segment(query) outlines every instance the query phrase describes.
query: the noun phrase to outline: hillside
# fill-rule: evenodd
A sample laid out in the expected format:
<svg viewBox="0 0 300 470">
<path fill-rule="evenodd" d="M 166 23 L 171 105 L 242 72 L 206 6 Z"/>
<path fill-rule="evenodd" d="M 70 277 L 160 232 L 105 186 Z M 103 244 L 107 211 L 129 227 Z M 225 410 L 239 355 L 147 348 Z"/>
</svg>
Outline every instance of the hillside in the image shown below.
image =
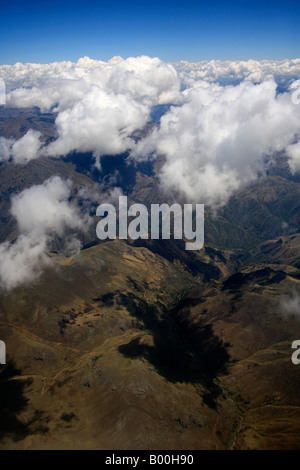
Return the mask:
<svg viewBox="0 0 300 470">
<path fill-rule="evenodd" d="M 186 251 L 182 240 L 117 240 L 100 242 L 95 235 L 96 218 L 84 234 L 79 235 L 82 247 L 80 253 L 68 257 L 61 250 L 62 240 L 57 234 L 48 245 L 46 265 L 39 279 L 0 294 L 0 337 L 7 344 L 8 364 L 0 368 L 0 449 L 299 449 L 299 369 L 291 361 L 291 343 L 300 336 L 299 316 L 284 312 L 282 299 L 294 292 L 299 292 L 300 274 L 300 190 L 298 177 L 291 174 L 283 157 L 279 156 L 269 172 L 255 183 L 236 192 L 221 209 L 205 207 L 205 247 L 199 251 Z M 144 203 L 148 208 L 151 203 L 173 202 L 173 198 L 164 191 L 158 176 L 163 160 L 136 163 L 128 159 L 128 153 L 101 158 L 102 170 L 95 168 L 92 154 L 75 152 L 60 158 L 40 158 L 23 165 L 6 162 L 0 163 L 0 240 L 16 242 L 18 234 L 16 221 L 10 213 L 11 197 L 56 175 L 74 182 L 69 200 L 76 201 L 94 217 L 97 204 L 116 188 L 128 196 L 130 202 Z M 29 127 L 41 130 L 48 140 L 53 138 L 53 114 L 42 117 L 37 110 L 10 111 L 1 109 L 0 133 L 7 137 L 23 135 Z M 83 188 L 91 190 L 84 201 L 77 197 Z"/>
</svg>

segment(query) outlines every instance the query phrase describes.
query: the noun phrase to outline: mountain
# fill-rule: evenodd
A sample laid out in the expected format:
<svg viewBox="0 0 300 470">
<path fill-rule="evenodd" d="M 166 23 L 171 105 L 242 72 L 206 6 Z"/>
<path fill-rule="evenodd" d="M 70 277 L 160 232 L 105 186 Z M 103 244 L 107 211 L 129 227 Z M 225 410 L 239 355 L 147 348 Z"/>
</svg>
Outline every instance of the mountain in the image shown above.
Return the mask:
<svg viewBox="0 0 300 470">
<path fill-rule="evenodd" d="M 7 365 L 0 368 L 0 449 L 299 449 L 299 368 L 291 362 L 291 343 L 299 337 L 299 316 L 284 309 L 284 298 L 299 290 L 300 274 L 300 191 L 297 176 L 290 175 L 283 157 L 279 156 L 270 171 L 255 184 L 239 191 L 218 211 L 208 207 L 205 211 L 205 247 L 199 251 L 186 251 L 181 240 L 115 240 L 102 242 L 95 237 L 95 223 L 81 239 L 82 247 L 80 254 L 68 257 L 61 252 L 59 236 L 53 241 L 47 254 L 49 261 L 39 279 L 9 291 L 2 291 L 0 297 L 0 337 L 7 345 Z M 73 180 L 72 200 L 76 199 L 81 188 L 97 188 L 104 197 L 108 190 L 118 186 L 131 201 L 145 204 L 173 202 L 162 190 L 158 177 L 158 170 L 163 161 L 135 164 L 124 154 L 101 159 L 102 172 L 94 168 L 92 154 L 72 154 L 61 159 L 39 158 L 24 166 L 7 163 L 0 163 L 0 189 L 1 241 L 15 240 L 18 234 L 16 222 L 9 212 L 11 196 L 56 175 Z M 36 110 L 24 110 L 4 116 L 2 109 L 1 133 L 21 135 L 34 123 L 50 139 L 53 135 L 53 115 L 43 121 Z M 91 215 L 99 202 L 89 197 Z"/>
</svg>

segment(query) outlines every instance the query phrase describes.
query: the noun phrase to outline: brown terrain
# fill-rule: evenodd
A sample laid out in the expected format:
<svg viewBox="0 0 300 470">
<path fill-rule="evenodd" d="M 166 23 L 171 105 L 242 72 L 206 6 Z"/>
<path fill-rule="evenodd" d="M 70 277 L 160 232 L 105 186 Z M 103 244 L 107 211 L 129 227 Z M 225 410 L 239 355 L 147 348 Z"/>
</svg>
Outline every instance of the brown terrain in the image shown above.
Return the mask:
<svg viewBox="0 0 300 470">
<path fill-rule="evenodd" d="M 282 308 L 282 297 L 300 289 L 300 184 L 288 174 L 283 162 L 261 181 L 232 198 L 226 206 L 216 214 L 207 208 L 205 223 L 205 247 L 199 252 L 186 252 L 181 241 L 96 241 L 91 232 L 83 241 L 83 248 L 79 256 L 67 257 L 57 249 L 49 249 L 50 264 L 37 281 L 10 291 L 2 291 L 0 298 L 0 337 L 7 345 L 7 364 L 0 367 L 0 449 L 300 449 L 300 367 L 291 362 L 291 343 L 300 337 L 300 316 L 287 315 Z M 4 163 L 0 165 L 1 197 L 0 206 L 1 240 L 14 240 L 17 235 L 15 222 L 9 213 L 10 196 L 55 174 L 72 178 L 76 188 L 93 185 L 97 179 L 78 156 L 65 160 L 38 159 L 23 167 Z M 131 200 L 147 204 L 164 201 L 154 169 L 124 166 L 123 177 L 118 183 Z M 33 110 L 24 112 L 14 125 L 16 129 L 36 122 L 51 139 L 52 117 L 42 123 Z M 5 132 L 4 120 L 0 125 L 1 133 Z M 112 162 L 107 172 L 115 172 Z M 116 159 L 116 165 L 124 164 Z"/>
</svg>

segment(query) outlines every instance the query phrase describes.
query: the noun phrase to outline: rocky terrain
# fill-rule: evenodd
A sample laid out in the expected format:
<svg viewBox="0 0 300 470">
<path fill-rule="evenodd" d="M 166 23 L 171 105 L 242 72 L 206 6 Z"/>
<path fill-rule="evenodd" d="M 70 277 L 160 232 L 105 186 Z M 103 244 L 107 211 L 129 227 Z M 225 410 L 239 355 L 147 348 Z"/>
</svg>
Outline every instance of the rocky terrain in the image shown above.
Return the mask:
<svg viewBox="0 0 300 470">
<path fill-rule="evenodd" d="M 291 363 L 291 343 L 300 336 L 299 315 L 286 313 L 282 300 L 300 288 L 300 183 L 288 171 L 283 157 L 279 157 L 268 175 L 231 198 L 218 213 L 207 208 L 205 215 L 205 246 L 201 251 L 187 252 L 182 241 L 118 240 L 101 242 L 95 238 L 95 225 L 83 236 L 81 253 L 69 257 L 60 251 L 60 239 L 53 240 L 48 255 L 52 262 L 35 282 L 0 293 L 0 337 L 7 345 L 7 365 L 0 367 L 0 449 L 299 449 L 300 413 L 300 368 Z M 131 201 L 147 204 L 166 201 L 156 176 L 157 165 L 161 163 L 135 165 L 127 162 L 125 155 L 103 160 L 102 175 L 90 166 L 91 156 L 76 154 L 63 159 L 37 159 L 24 166 L 5 163 L 0 164 L 1 197 L 0 201 L 1 241 L 17 239 L 17 224 L 9 211 L 11 195 L 44 181 L 55 173 L 74 182 L 73 197 L 82 186 L 93 188 L 96 182 L 104 190 L 115 185 L 121 188 Z M 53 115 L 42 118 L 33 110 L 24 110 L 13 116 L 14 132 L 21 134 L 34 123 L 50 140 L 53 136 Z M 11 125 L 2 109 L 0 123 L 1 133 L 9 137 Z"/>
</svg>

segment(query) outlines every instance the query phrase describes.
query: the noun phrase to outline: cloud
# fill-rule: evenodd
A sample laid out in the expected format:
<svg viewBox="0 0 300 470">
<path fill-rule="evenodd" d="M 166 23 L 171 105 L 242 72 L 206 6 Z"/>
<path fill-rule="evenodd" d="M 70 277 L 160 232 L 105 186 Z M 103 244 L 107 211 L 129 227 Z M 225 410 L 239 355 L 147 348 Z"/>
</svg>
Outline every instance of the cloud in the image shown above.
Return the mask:
<svg viewBox="0 0 300 470">
<path fill-rule="evenodd" d="M 26 164 L 31 160 L 39 157 L 42 144 L 40 140 L 42 134 L 38 131 L 30 129 L 24 136 L 17 140 L 13 139 L 7 139 L 3 137 L 0 137 L 0 161 L 6 161 L 12 158 L 13 162 L 17 164 Z"/>
<path fill-rule="evenodd" d="M 132 147 L 134 142 L 130 137 L 133 132 L 145 125 L 149 117 L 150 109 L 130 99 L 122 94 L 109 94 L 97 86 L 93 86 L 80 101 L 71 108 L 61 112 L 56 119 L 56 125 L 58 138 L 45 149 L 47 155 L 52 156 L 66 155 L 72 151 L 85 152 L 97 152 L 98 155 L 105 154 L 110 155 L 119 154 Z"/>
<path fill-rule="evenodd" d="M 180 85 L 177 74 L 172 65 L 165 63 L 159 59 L 145 56 L 131 57 L 125 60 L 119 57 L 114 58 L 107 62 L 92 60 L 87 57 L 80 59 L 77 63 L 65 62 L 46 64 L 24 64 L 18 63 L 12 66 L 0 66 L 0 77 L 6 82 L 7 96 L 7 104 L 12 107 L 30 107 L 37 106 L 43 111 L 62 111 L 71 107 L 82 99 L 92 86 L 98 86 L 105 92 L 125 95 L 130 99 L 147 105 L 170 103 L 178 100 Z"/>
<path fill-rule="evenodd" d="M 265 174 L 265 158 L 271 158 L 274 152 L 286 152 L 292 171 L 299 171 L 299 119 L 300 107 L 292 103 L 292 81 L 300 75 L 300 59 L 277 61 L 217 61 L 190 63 L 184 61 L 171 65 L 156 58 L 140 57 L 124 59 L 116 57 L 107 62 L 83 58 L 76 63 L 64 62 L 49 64 L 18 64 L 0 67 L 0 77 L 6 82 L 8 106 L 38 106 L 43 110 L 58 112 L 55 123 L 57 138 L 47 145 L 42 146 L 39 133 L 31 130 L 17 141 L 0 137 L 0 161 L 12 159 L 16 163 L 24 163 L 40 156 L 59 157 L 73 152 L 93 152 L 96 166 L 101 171 L 101 155 L 117 155 L 130 150 L 132 158 L 139 160 L 162 156 L 166 159 L 160 171 L 161 186 L 170 191 L 178 190 L 189 199 L 216 206 L 224 204 L 233 192 L 256 180 L 258 174 Z M 155 105 L 172 103 L 172 108 L 161 118 L 160 125 L 139 141 L 133 138 L 135 131 L 143 129 L 150 118 L 151 109 Z M 287 92 L 279 94 L 276 82 L 288 78 Z"/>
<path fill-rule="evenodd" d="M 194 62 L 181 61 L 173 64 L 178 73 L 182 83 L 188 87 L 193 86 L 197 81 L 202 80 L 210 82 L 223 82 L 227 83 L 247 80 L 256 83 L 264 81 L 273 77 L 279 82 L 288 79 L 293 79 L 300 76 L 300 59 L 288 59 L 280 61 L 265 60 L 259 61 L 254 60 L 242 61 L 222 61 L 218 60 Z"/>
<path fill-rule="evenodd" d="M 34 280 L 41 274 L 42 268 L 48 261 L 45 254 L 46 246 L 46 236 L 39 240 L 29 236 L 21 235 L 14 244 L 9 244 L 9 242 L 5 242 L 0 245 L 0 259 L 1 263 L 0 268 L 0 276 L 1 286 L 7 289 L 12 289 L 25 282 L 29 282 Z"/>
<path fill-rule="evenodd" d="M 221 86 L 200 81 L 197 86 L 183 92 L 185 103 L 181 106 L 173 106 L 161 119 L 159 128 L 154 130 L 143 139 L 139 141 L 131 153 L 132 158 L 139 159 L 161 156 L 165 157 L 165 162 L 160 171 L 160 178 L 163 187 L 172 191 L 178 190 L 187 198 L 194 201 L 218 206 L 224 204 L 234 191 L 256 180 L 259 173 L 265 174 L 265 160 L 275 152 L 287 150 L 290 158 L 296 161 L 296 148 L 290 146 L 300 128 L 300 108 L 292 104 L 290 91 L 277 96 L 275 80 L 271 79 L 256 85 L 250 82 L 243 82 L 236 86 Z"/>
<path fill-rule="evenodd" d="M 80 213 L 75 203 L 70 201 L 72 183 L 69 180 L 65 181 L 55 175 L 40 185 L 35 185 L 12 197 L 11 213 L 17 220 L 19 235 L 14 243 L 5 242 L 0 245 L 0 279 L 2 287 L 9 289 L 13 288 L 25 282 L 29 282 L 35 279 L 40 275 L 45 264 L 50 264 L 50 259 L 47 254 L 51 240 L 56 236 L 63 237 L 66 230 L 78 230 L 85 231 L 89 224 L 89 218 Z M 75 235 L 67 238 L 66 252 L 78 251 L 79 243 Z"/>
<path fill-rule="evenodd" d="M 294 143 L 288 146 L 286 150 L 289 158 L 289 163 L 291 170 L 293 174 L 298 171 L 300 170 L 300 141 L 296 142 L 298 143 Z"/>
<path fill-rule="evenodd" d="M 157 58 L 152 58 L 146 56 L 132 57 L 124 60 L 120 57 L 114 57 L 109 61 L 93 60 L 87 57 L 79 59 L 76 64 L 69 61 L 56 62 L 48 64 L 17 63 L 13 65 L 0 65 L 0 77 L 6 84 L 8 104 L 15 107 L 39 106 L 43 111 L 53 109 L 59 111 L 66 109 L 82 98 L 91 85 L 101 86 L 104 90 L 117 93 L 128 94 L 135 100 L 150 99 L 158 104 L 177 102 L 179 86 L 191 87 L 196 81 L 241 81 L 246 80 L 258 83 L 273 77 L 277 79 L 300 77 L 300 59 L 288 59 L 280 61 L 265 60 L 261 61 L 252 60 L 244 61 L 222 61 L 218 60 L 194 62 L 182 61 L 170 64 L 163 62 Z"/>
<path fill-rule="evenodd" d="M 124 59 L 117 57 L 106 63 L 85 58 L 79 60 L 76 64 L 65 62 L 42 65 L 38 64 L 18 64 L 0 67 L 0 76 L 5 80 L 7 88 L 7 105 L 13 107 L 39 107 L 42 112 L 51 111 L 59 113 L 55 121 L 58 139 L 46 148 L 44 154 L 57 157 L 73 151 L 84 152 L 95 152 L 96 164 L 100 167 L 99 156 L 104 154 L 111 155 L 130 149 L 133 144 L 131 136 L 134 131 L 143 128 L 149 119 L 153 105 L 180 101 L 180 83 L 175 69 L 159 59 L 142 56 L 141 57 Z M 32 148 L 27 159 L 36 154 L 36 142 L 28 142 L 28 148 Z M 7 156 L 8 152 L 6 149 L 1 152 Z M 6 147 L 11 143 L 6 142 Z"/>
<path fill-rule="evenodd" d="M 56 176 L 46 180 L 42 185 L 35 185 L 30 188 L 23 191 L 12 198 L 12 204 L 11 213 L 17 220 L 19 229 L 23 233 L 35 233 L 40 234 L 53 232 L 61 236 L 66 225 L 72 228 L 79 228 L 83 226 L 83 221 L 73 206 L 68 200 L 71 194 L 71 188 L 72 184 L 70 180 L 63 181 L 60 177 Z"/>
<path fill-rule="evenodd" d="M 295 317 L 300 319 L 300 294 L 298 291 L 294 290 L 280 299 L 280 306 L 281 310 L 284 314 L 289 315 L 295 316 Z"/>
</svg>

